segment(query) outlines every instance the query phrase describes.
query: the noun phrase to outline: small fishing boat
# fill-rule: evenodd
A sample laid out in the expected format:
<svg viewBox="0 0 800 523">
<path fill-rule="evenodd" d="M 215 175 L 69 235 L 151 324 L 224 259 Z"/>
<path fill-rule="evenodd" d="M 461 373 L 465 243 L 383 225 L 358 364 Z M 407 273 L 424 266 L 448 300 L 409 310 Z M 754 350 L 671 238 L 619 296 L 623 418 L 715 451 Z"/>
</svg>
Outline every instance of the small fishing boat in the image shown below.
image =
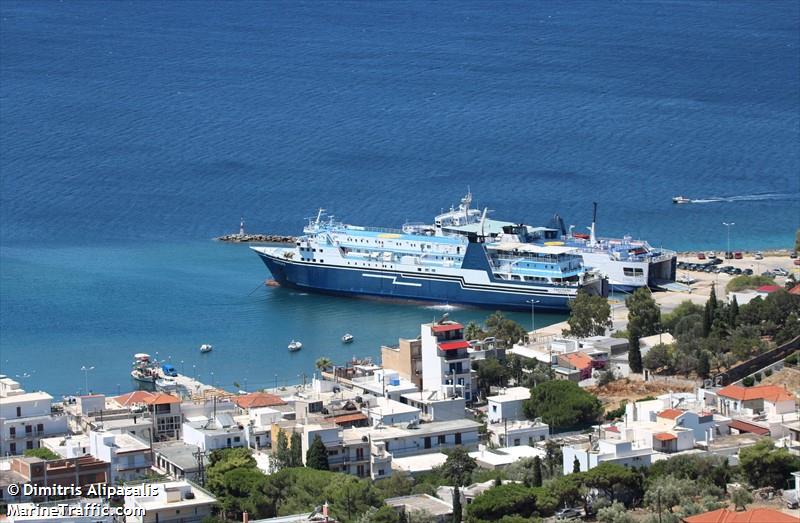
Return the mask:
<svg viewBox="0 0 800 523">
<path fill-rule="evenodd" d="M 692 201 L 688 198 L 681 196 L 677 196 L 672 198 L 672 202 L 675 204 L 687 204 L 691 202 Z"/>
<path fill-rule="evenodd" d="M 212 351 L 213 347 L 211 344 L 202 344 L 200 347 L 200 352 L 203 353 L 207 353 Z"/>
<path fill-rule="evenodd" d="M 292 340 L 290 344 L 288 345 L 288 349 L 290 352 L 294 352 L 298 351 L 302 348 L 302 344 L 300 341 Z"/>
<path fill-rule="evenodd" d="M 134 357 L 133 368 L 131 372 L 132 378 L 138 381 L 146 383 L 154 383 L 159 377 L 158 368 L 156 363 L 152 361 L 150 355 L 143 353 L 137 353 Z"/>
<path fill-rule="evenodd" d="M 351 334 L 349 333 L 347 333 L 343 335 L 341 339 L 342 343 L 350 343 L 354 340 L 354 336 Z"/>
</svg>

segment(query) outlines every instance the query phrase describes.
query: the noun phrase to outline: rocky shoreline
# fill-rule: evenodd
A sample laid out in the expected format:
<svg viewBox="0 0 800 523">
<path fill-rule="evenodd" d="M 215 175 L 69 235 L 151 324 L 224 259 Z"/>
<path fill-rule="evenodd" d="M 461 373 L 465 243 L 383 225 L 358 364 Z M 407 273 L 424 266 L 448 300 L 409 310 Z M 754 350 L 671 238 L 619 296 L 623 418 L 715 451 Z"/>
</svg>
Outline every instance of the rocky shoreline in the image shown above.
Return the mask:
<svg viewBox="0 0 800 523">
<path fill-rule="evenodd" d="M 215 240 L 224 242 L 237 243 L 295 243 L 296 239 L 292 236 L 267 234 L 229 234 L 214 238 Z"/>
</svg>

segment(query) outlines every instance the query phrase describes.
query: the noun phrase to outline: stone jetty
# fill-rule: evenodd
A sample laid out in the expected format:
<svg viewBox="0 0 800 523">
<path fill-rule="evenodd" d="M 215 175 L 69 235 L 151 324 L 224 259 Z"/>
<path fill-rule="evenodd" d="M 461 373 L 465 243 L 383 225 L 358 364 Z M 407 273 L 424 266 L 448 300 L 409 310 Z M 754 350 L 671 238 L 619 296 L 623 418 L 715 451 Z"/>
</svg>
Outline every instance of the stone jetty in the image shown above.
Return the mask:
<svg viewBox="0 0 800 523">
<path fill-rule="evenodd" d="M 295 237 L 284 235 L 262 234 L 227 234 L 214 239 L 218 241 L 237 243 L 295 243 Z"/>
</svg>

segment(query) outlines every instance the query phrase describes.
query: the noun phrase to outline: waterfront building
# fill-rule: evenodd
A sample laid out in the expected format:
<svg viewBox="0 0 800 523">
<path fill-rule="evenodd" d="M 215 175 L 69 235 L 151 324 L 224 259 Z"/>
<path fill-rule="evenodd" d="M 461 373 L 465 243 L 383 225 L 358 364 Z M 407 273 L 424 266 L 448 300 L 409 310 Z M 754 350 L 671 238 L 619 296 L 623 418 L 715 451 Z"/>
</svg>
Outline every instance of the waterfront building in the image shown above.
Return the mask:
<svg viewBox="0 0 800 523">
<path fill-rule="evenodd" d="M 496 395 L 487 397 L 488 402 L 487 409 L 487 419 L 490 424 L 499 423 L 508 420 L 520 420 L 525 418 L 523 407 L 526 400 L 530 399 L 531 391 L 526 387 L 511 387 L 503 389 L 501 393 Z"/>
<path fill-rule="evenodd" d="M 218 500 L 209 492 L 195 484 L 185 480 L 149 484 L 153 487 L 154 495 L 135 495 L 125 496 L 124 506 L 129 509 L 143 509 L 145 516 L 129 516 L 125 519 L 127 523 L 199 523 L 206 517 L 211 516 L 212 509 Z"/>
<path fill-rule="evenodd" d="M 42 438 L 66 434 L 68 430 L 68 422 L 63 410 L 56 408 L 53 404 L 53 397 L 44 391 L 30 392 L 23 390 L 18 382 L 5 376 L 0 375 L 0 455 L 14 455 L 23 454 L 25 450 L 38 448 Z"/>
<path fill-rule="evenodd" d="M 413 383 L 417 389 L 422 389 L 422 369 L 421 338 L 409 339 L 400 338 L 395 346 L 381 346 L 381 363 L 384 368 L 393 370 L 397 372 L 399 376 Z"/>
<path fill-rule="evenodd" d="M 110 463 L 109 474 L 109 482 L 114 484 L 140 478 L 148 473 L 153 463 L 153 455 L 150 445 L 130 435 L 91 431 L 89 435 L 89 450 L 91 455 L 100 460 Z"/>
<path fill-rule="evenodd" d="M 394 369 L 389 367 L 375 370 L 368 374 L 352 378 L 351 383 L 354 390 L 369 394 L 388 398 L 396 401 L 400 401 L 403 394 L 411 393 L 419 390 L 419 387 L 413 382 L 401 376 L 401 374 Z"/>
<path fill-rule="evenodd" d="M 386 425 L 394 425 L 413 426 L 419 424 L 421 411 L 419 408 L 383 397 L 379 397 L 369 399 L 366 411 L 371 426 Z"/>
<path fill-rule="evenodd" d="M 394 457 L 400 457 L 439 452 L 458 447 L 462 447 L 469 451 L 477 449 L 481 424 L 467 419 L 449 421 L 425 423 L 413 428 L 403 428 L 390 426 L 374 428 L 353 428 L 345 431 L 355 439 L 365 437 L 374 442 L 385 442 L 387 451 Z"/>
<path fill-rule="evenodd" d="M 160 392 L 156 393 L 138 390 L 112 398 L 113 402 L 120 408 L 129 409 L 134 413 L 142 413 L 147 412 L 150 416 L 155 418 L 155 429 L 154 440 L 159 441 L 180 438 L 180 434 L 183 417 L 181 410 L 181 400 L 177 397 L 170 394 Z"/>
<path fill-rule="evenodd" d="M 443 320 L 433 323 L 421 325 L 422 375 L 423 389 L 427 391 L 438 391 L 449 397 L 462 397 L 469 403 L 473 398 L 473 387 L 471 375 L 471 365 L 468 352 L 469 342 L 463 339 L 464 327 L 459 323 L 447 320 Z"/>
</svg>

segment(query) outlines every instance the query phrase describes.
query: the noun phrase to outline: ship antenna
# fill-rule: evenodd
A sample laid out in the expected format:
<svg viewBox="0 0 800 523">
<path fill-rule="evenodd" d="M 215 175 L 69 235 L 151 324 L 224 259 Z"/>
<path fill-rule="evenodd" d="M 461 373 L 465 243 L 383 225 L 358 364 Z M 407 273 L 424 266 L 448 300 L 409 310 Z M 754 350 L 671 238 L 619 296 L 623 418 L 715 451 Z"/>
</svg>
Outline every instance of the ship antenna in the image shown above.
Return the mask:
<svg viewBox="0 0 800 523">
<path fill-rule="evenodd" d="M 593 213 L 592 224 L 590 230 L 590 244 L 593 248 L 596 244 L 596 222 L 597 206 L 597 202 L 593 202 Z"/>
<path fill-rule="evenodd" d="M 488 211 L 488 207 L 485 207 L 481 218 L 480 225 L 480 235 L 482 239 L 485 239 L 485 234 L 484 230 L 485 222 Z"/>
</svg>

